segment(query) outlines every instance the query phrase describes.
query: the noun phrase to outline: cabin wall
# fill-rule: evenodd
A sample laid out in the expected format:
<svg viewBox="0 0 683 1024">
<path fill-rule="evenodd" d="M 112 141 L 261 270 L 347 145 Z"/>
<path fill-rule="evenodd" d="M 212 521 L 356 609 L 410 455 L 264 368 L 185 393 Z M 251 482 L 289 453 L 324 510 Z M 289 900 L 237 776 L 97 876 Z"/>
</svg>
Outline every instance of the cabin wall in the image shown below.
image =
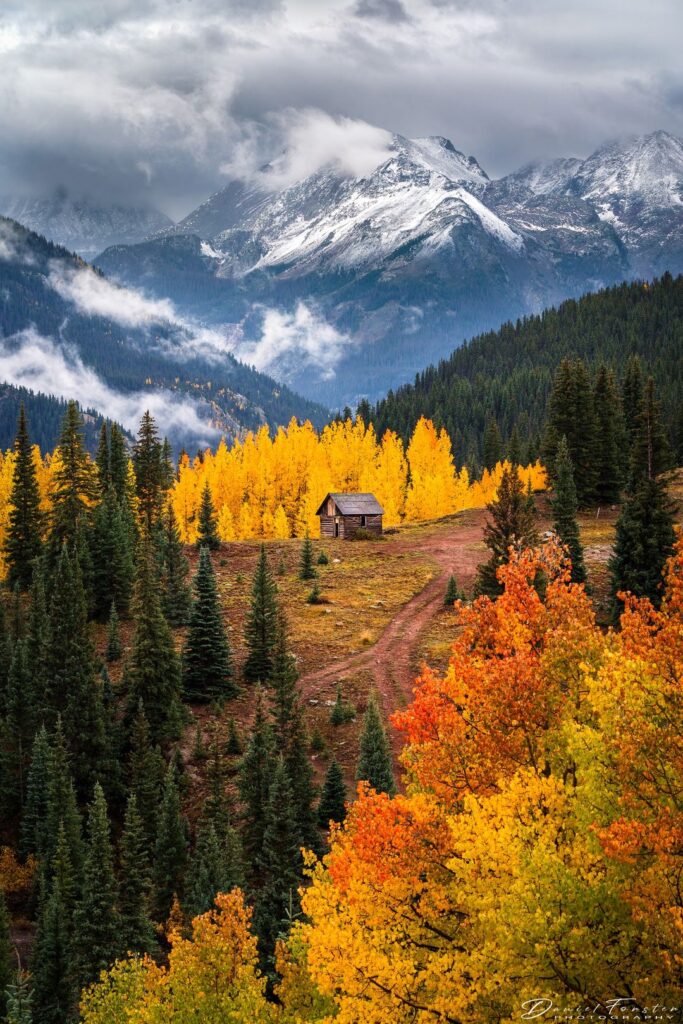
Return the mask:
<svg viewBox="0 0 683 1024">
<path fill-rule="evenodd" d="M 320 515 L 320 536 L 323 538 L 334 539 L 335 535 L 335 519 L 334 515 Z"/>
<path fill-rule="evenodd" d="M 370 533 L 379 536 L 382 534 L 382 515 L 365 515 L 365 525 L 362 525 L 362 519 L 361 515 L 347 516 L 343 516 L 344 531 L 343 536 L 347 539 L 351 539 L 360 528 L 366 530 Z"/>
</svg>

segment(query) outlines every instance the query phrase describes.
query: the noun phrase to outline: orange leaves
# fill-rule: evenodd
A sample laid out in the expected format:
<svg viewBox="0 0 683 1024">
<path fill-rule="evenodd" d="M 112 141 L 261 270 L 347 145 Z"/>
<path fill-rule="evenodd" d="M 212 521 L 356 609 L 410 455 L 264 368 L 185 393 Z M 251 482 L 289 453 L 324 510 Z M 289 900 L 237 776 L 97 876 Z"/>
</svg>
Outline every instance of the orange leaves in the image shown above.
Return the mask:
<svg viewBox="0 0 683 1024">
<path fill-rule="evenodd" d="M 394 716 L 395 725 L 406 733 L 408 744 L 403 756 L 404 763 L 420 787 L 434 792 L 451 807 L 458 806 L 465 792 L 488 793 L 494 791 L 500 779 L 523 767 L 546 772 L 551 752 L 546 735 L 561 716 L 566 699 L 577 697 L 580 660 L 587 658 L 598 637 L 590 605 L 582 588 L 570 584 L 568 570 L 558 547 L 551 543 L 536 551 L 514 554 L 509 564 L 499 571 L 506 590 L 496 603 L 480 597 L 471 608 L 459 605 L 461 632 L 453 645 L 448 669 L 443 679 L 425 668 L 418 682 L 412 707 Z M 540 574 L 544 576 L 545 602 L 540 599 L 536 586 Z"/>
</svg>

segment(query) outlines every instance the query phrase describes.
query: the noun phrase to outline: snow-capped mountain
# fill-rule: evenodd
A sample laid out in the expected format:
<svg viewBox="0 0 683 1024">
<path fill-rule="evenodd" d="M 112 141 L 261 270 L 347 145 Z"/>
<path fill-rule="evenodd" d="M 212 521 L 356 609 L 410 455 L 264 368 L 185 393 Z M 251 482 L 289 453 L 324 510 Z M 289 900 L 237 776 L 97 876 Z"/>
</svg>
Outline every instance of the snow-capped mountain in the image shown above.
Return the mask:
<svg viewBox="0 0 683 1024">
<path fill-rule="evenodd" d="M 230 323 L 271 371 L 306 393 L 334 404 L 375 395 L 413 376 L 423 365 L 447 353 L 467 336 L 575 295 L 627 278 L 683 269 L 683 143 L 663 131 L 646 137 L 603 146 L 587 159 L 567 158 L 531 165 L 493 182 L 473 157 L 465 156 L 443 137 L 410 140 L 394 135 L 388 157 L 362 178 L 347 177 L 333 164 L 279 192 L 233 182 L 174 227 L 142 245 L 109 249 L 97 261 L 107 272 L 161 294 L 170 289 L 175 300 L 214 322 Z M 303 303 L 321 329 L 335 331 L 340 340 L 329 359 L 311 360 L 315 339 L 302 339 L 267 317 L 274 310 L 291 319 Z M 305 346 L 307 357 L 296 364 L 297 345 Z"/>
<path fill-rule="evenodd" d="M 170 227 L 173 222 L 159 211 L 149 207 L 137 207 L 114 204 L 105 206 L 93 202 L 86 198 L 76 199 L 70 196 L 62 188 L 48 198 L 0 196 L 0 214 L 17 221 L 49 240 L 76 252 L 87 260 L 111 245 L 136 243 L 154 233 Z"/>
</svg>

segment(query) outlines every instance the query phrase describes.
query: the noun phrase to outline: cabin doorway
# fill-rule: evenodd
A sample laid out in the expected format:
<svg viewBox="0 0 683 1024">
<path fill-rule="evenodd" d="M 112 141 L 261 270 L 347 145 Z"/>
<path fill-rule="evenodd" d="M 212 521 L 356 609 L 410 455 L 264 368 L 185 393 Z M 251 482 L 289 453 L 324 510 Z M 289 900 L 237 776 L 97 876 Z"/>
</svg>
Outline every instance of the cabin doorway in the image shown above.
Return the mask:
<svg viewBox="0 0 683 1024">
<path fill-rule="evenodd" d="M 335 520 L 334 529 L 334 534 L 335 538 L 339 538 L 340 533 L 339 532 L 339 528 L 340 524 L 339 524 L 338 520 Z"/>
</svg>

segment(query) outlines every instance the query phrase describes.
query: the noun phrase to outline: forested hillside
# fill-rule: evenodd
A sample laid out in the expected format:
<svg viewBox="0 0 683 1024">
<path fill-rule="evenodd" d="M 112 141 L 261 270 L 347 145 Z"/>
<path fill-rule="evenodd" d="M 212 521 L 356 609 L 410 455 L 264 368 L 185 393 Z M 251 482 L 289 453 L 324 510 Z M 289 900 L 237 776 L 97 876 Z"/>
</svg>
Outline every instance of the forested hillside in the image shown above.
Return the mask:
<svg viewBox="0 0 683 1024">
<path fill-rule="evenodd" d="M 359 410 L 374 423 L 379 434 L 389 427 L 406 439 L 422 414 L 449 432 L 457 460 L 480 466 L 484 460 L 484 446 L 487 428 L 497 426 L 505 446 L 516 428 L 526 455 L 529 444 L 533 457 L 540 449 L 549 396 L 557 367 L 564 358 L 581 358 L 594 376 L 602 363 L 614 371 L 621 383 L 630 357 L 639 356 L 645 375 L 653 374 L 659 392 L 667 433 L 680 461 L 683 457 L 683 277 L 666 275 L 650 284 L 640 282 L 625 284 L 588 295 L 472 339 L 443 361 L 419 374 L 414 383 L 390 393 L 372 409 L 362 404 Z"/>
<path fill-rule="evenodd" d="M 50 451 L 56 446 L 67 407 L 67 401 L 53 396 L 34 392 L 26 388 L 0 383 L 0 450 L 5 450 L 11 446 L 15 437 L 20 408 L 23 404 L 31 424 L 32 441 L 43 451 Z M 103 421 L 102 415 L 95 410 L 84 410 L 84 432 L 86 447 L 90 452 L 94 453 Z"/>
</svg>

